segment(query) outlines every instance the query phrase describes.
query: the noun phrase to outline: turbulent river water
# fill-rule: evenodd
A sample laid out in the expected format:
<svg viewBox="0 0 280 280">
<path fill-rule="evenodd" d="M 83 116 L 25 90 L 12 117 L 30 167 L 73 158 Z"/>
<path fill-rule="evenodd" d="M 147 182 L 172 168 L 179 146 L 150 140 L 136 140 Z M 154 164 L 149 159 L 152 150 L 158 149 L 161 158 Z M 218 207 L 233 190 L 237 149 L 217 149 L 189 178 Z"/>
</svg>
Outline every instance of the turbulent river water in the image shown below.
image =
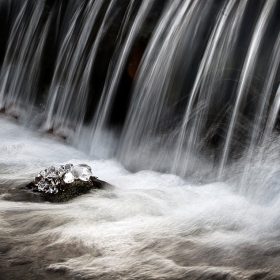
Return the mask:
<svg viewBox="0 0 280 280">
<path fill-rule="evenodd" d="M 279 162 L 273 147 L 277 141 L 271 144 L 271 153 L 266 147 L 266 159 L 261 156 L 252 165 L 245 183 L 240 183 L 240 174 L 244 168 L 241 161 L 234 167 L 228 170 L 229 178 L 223 182 L 210 182 L 199 180 L 194 176 L 188 180 L 184 180 L 174 175 L 163 174 L 145 170 L 135 173 L 125 170 L 119 162 L 113 159 L 97 160 L 48 135 L 30 131 L 1 116 L 0 124 L 1 132 L 0 183 L 1 198 L 0 203 L 0 279 L 244 279 L 280 279 L 279 259 L 280 255 L 280 225 Z M 110 183 L 112 187 L 99 191 L 93 191 L 69 202 L 61 204 L 24 202 L 10 190 L 31 180 L 35 173 L 46 167 L 68 162 L 75 163 L 85 163 L 91 166 L 95 176 Z"/>
</svg>

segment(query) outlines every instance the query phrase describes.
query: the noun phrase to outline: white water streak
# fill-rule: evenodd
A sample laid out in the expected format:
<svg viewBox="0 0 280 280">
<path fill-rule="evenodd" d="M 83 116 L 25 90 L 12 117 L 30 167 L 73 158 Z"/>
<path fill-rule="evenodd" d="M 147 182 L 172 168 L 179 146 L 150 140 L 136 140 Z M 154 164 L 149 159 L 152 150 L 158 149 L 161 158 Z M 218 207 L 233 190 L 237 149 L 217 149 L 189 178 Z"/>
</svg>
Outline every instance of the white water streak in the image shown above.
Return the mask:
<svg viewBox="0 0 280 280">
<path fill-rule="evenodd" d="M 251 164 L 254 160 L 255 148 L 257 144 L 267 145 L 266 144 L 271 136 L 272 132 L 279 110 L 280 102 L 280 89 L 279 87 L 274 99 L 274 102 L 270 109 L 269 106 L 270 106 L 269 101 L 273 92 L 273 87 L 276 76 L 280 62 L 280 34 L 279 34 L 274 47 L 269 63 L 269 68 L 267 72 L 265 82 L 261 93 L 256 116 L 255 116 L 253 132 L 252 132 L 250 144 L 248 148 L 248 154 L 246 157 L 247 164 L 246 165 L 242 176 L 240 185 L 244 185 L 250 176 L 250 172 Z M 267 116 L 268 112 L 270 114 Z"/>
<path fill-rule="evenodd" d="M 56 68 L 49 93 L 49 100 L 47 106 L 47 116 L 46 127 L 47 129 L 58 126 L 67 122 L 70 114 L 72 122 L 78 125 L 82 119 L 85 112 L 86 100 L 86 96 L 79 96 L 79 87 L 77 90 L 77 84 L 84 71 L 83 64 L 86 58 L 85 53 L 90 36 L 100 10 L 105 1 L 100 0 L 96 1 L 90 1 L 86 6 L 83 12 L 83 2 L 72 18 L 72 22 L 61 46 L 56 64 Z M 82 24 L 79 30 L 78 37 L 77 39 L 74 31 L 75 31 L 79 16 L 83 17 Z M 75 103 L 75 107 L 73 110 L 73 103 Z M 100 39 L 97 42 L 99 45 Z"/>
<path fill-rule="evenodd" d="M 27 1 L 25 1 L 22 6 L 20 11 L 15 21 L 13 29 L 12 29 L 7 49 L 9 49 L 11 53 L 13 49 L 12 46 L 15 42 L 19 43 L 21 41 L 22 37 L 22 32 L 20 32 L 20 28 L 22 25 L 22 19 L 26 10 L 27 6 Z M 1 72 L 1 80 L 0 101 L 0 105 L 1 109 L 5 104 L 4 99 L 6 92 L 7 94 L 6 89 L 8 86 L 9 76 L 12 70 L 12 65 L 10 65 L 9 59 L 9 55 L 7 55 L 2 67 Z M 11 61 L 13 61 L 14 55 L 12 52 L 11 57 Z M 17 48 L 17 46 L 14 47 Z"/>
<path fill-rule="evenodd" d="M 165 10 L 154 33 L 143 59 L 141 65 L 138 75 L 137 83 L 133 92 L 133 98 L 126 122 L 121 142 L 122 147 L 119 153 L 122 158 L 125 157 L 127 149 L 132 149 L 133 145 L 153 129 L 158 121 L 164 104 L 171 75 L 173 69 L 172 64 L 174 61 L 177 52 L 182 53 L 182 46 L 180 50 L 182 34 L 185 33 L 195 12 L 199 6 L 199 1 L 192 2 L 186 0 L 182 5 L 181 1 L 170 1 Z"/>
<path fill-rule="evenodd" d="M 120 51 L 118 56 L 118 60 L 112 74 L 108 73 L 105 84 L 99 104 L 97 111 L 94 118 L 92 127 L 94 132 L 92 137 L 93 141 L 97 141 L 101 135 L 101 133 L 105 127 L 108 117 L 113 101 L 117 87 L 119 82 L 129 54 L 136 37 L 142 25 L 154 3 L 154 1 L 143 1 L 134 21 L 125 40 L 125 42 Z"/>
<path fill-rule="evenodd" d="M 191 154 L 195 152 L 199 153 L 200 144 L 205 145 L 201 139 L 203 139 L 203 132 L 212 130 L 206 127 L 205 119 L 211 112 L 212 108 L 218 106 L 220 101 L 224 96 L 224 92 L 221 87 L 220 83 L 218 81 L 224 80 L 222 85 L 225 86 L 227 77 L 226 76 L 228 70 L 227 66 L 233 58 L 233 54 L 237 47 L 237 40 L 240 33 L 241 24 L 243 20 L 248 1 L 238 2 L 238 6 L 235 11 L 226 9 L 223 12 L 226 23 L 221 30 L 221 34 L 216 42 L 212 53 L 209 55 L 208 50 L 204 53 L 209 60 L 206 65 L 200 78 L 200 83 L 198 91 L 198 96 L 197 107 L 202 107 L 199 112 L 194 114 L 194 110 L 190 115 L 194 115 L 190 131 L 188 131 L 188 139 L 185 153 L 187 159 L 184 164 L 183 173 L 194 163 L 188 160 Z"/>
<path fill-rule="evenodd" d="M 268 109 L 269 102 L 268 101 L 272 91 L 273 83 L 275 79 L 278 68 L 280 64 L 280 34 L 279 34 L 276 42 L 274 48 L 273 53 L 270 60 L 270 70 L 267 75 L 267 82 L 266 86 L 264 90 L 264 98 L 263 102 L 260 102 L 264 108 L 261 112 L 261 114 L 258 121 L 260 124 L 262 117 L 263 113 L 262 112 L 266 112 Z M 273 128 L 274 128 L 278 113 L 279 113 L 280 105 L 280 86 L 278 86 L 278 89 L 274 99 L 274 101 L 270 110 L 265 129 L 263 136 L 263 142 L 264 142 L 271 136 Z M 255 129 L 260 129 L 258 125 Z"/>
<path fill-rule="evenodd" d="M 253 36 L 242 71 L 240 80 L 237 91 L 235 104 L 229 125 L 225 143 L 222 157 L 219 170 L 219 177 L 221 177 L 224 168 L 227 161 L 229 152 L 230 150 L 233 133 L 236 125 L 239 110 L 242 103 L 246 95 L 246 89 L 251 82 L 252 78 L 251 74 L 254 69 L 256 63 L 256 59 L 262 39 L 272 12 L 276 4 L 276 0 L 268 0 L 265 5 L 257 23 Z"/>
<path fill-rule="evenodd" d="M 191 113 L 193 109 L 194 102 L 199 92 L 199 88 L 204 78 L 203 75 L 210 71 L 216 49 L 223 31 L 227 26 L 228 15 L 229 15 L 235 6 L 236 0 L 228 2 L 222 9 L 223 12 L 220 14 L 216 24 L 213 30 L 206 49 L 204 56 L 202 60 L 197 74 L 196 75 L 196 79 L 194 85 L 190 94 L 190 97 L 186 111 L 184 116 L 183 123 L 178 139 L 176 146 L 176 150 L 174 162 L 172 167 L 172 171 L 176 172 L 181 161 L 181 157 L 182 151 L 184 144 L 187 125 L 191 117 Z"/>
</svg>

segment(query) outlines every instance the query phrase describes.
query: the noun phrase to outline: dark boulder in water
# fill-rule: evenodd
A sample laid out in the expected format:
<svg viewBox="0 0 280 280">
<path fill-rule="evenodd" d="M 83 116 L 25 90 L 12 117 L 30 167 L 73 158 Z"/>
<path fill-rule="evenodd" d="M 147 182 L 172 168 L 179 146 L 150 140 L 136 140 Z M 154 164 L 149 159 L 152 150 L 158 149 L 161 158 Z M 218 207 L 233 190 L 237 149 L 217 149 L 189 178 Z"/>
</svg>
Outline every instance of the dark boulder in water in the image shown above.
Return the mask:
<svg viewBox="0 0 280 280">
<path fill-rule="evenodd" d="M 52 193 L 40 192 L 39 193 L 33 181 L 24 187 L 26 190 L 31 191 L 34 193 L 36 193 L 41 196 L 40 200 L 45 201 L 54 202 L 58 203 L 59 202 L 65 202 L 69 201 L 74 198 L 79 196 L 90 192 L 90 190 L 95 189 L 100 189 L 107 183 L 105 182 L 100 180 L 95 177 L 91 176 L 88 181 L 76 180 L 70 184 L 66 184 L 57 193 Z"/>
<path fill-rule="evenodd" d="M 15 190 L 5 198 L 9 200 L 38 202 L 46 201 L 58 203 L 61 202 L 66 202 L 74 198 L 87 193 L 94 189 L 102 189 L 107 183 L 98 179 L 97 177 L 92 176 L 91 167 L 85 164 L 74 165 L 72 164 L 67 164 L 65 165 L 61 165 L 57 168 L 52 166 L 47 169 L 43 170 L 35 176 L 34 180 L 26 185 Z M 19 190 L 24 192 L 17 195 L 13 194 L 14 192 Z"/>
</svg>

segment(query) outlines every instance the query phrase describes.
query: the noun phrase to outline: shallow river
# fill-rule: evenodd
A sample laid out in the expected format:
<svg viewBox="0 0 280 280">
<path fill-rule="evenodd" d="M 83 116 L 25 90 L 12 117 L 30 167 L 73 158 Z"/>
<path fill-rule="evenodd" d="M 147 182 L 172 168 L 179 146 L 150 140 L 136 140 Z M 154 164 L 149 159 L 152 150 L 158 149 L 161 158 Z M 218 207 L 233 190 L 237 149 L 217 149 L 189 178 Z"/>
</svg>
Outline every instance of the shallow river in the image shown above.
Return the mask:
<svg viewBox="0 0 280 280">
<path fill-rule="evenodd" d="M 203 182 L 203 180 L 184 180 L 176 176 L 149 171 L 131 173 L 123 168 L 121 164 L 114 159 L 96 160 L 56 139 L 51 136 L 33 132 L 3 118 L 0 121 L 1 137 L 0 152 L 0 279 L 242 279 L 280 279 L 280 224 L 279 165 L 278 156 L 273 152 L 260 162 L 256 161 L 250 171 L 253 179 L 248 181 L 244 187 L 235 183 L 242 165 L 233 168 L 231 178 L 222 182 Z M 12 195 L 11 189 L 31 181 L 36 173 L 49 166 L 67 163 L 85 163 L 91 166 L 94 176 L 111 184 L 111 188 L 89 193 L 64 204 L 40 203 L 25 202 Z"/>
</svg>

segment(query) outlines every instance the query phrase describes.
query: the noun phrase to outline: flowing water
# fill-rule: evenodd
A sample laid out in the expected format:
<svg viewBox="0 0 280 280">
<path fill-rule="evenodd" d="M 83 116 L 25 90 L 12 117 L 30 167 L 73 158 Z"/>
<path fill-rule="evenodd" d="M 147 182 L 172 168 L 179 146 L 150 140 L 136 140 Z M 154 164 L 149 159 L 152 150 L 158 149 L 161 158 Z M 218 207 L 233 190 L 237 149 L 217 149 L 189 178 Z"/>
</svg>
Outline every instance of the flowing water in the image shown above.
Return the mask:
<svg viewBox="0 0 280 280">
<path fill-rule="evenodd" d="M 258 1 L 254 0 L 203 1 L 199 0 L 68 0 L 2 0 L 0 4 L 0 21 L 5 30 L 0 30 L 0 227 L 0 279 L 233 279 L 280 279 L 280 211 L 279 64 L 280 2 L 275 0 Z M 29 201 L 19 187 L 29 183 L 41 169 L 67 163 L 90 165 L 94 176 L 109 183 L 108 187 L 87 194 L 61 204 Z"/>
</svg>

